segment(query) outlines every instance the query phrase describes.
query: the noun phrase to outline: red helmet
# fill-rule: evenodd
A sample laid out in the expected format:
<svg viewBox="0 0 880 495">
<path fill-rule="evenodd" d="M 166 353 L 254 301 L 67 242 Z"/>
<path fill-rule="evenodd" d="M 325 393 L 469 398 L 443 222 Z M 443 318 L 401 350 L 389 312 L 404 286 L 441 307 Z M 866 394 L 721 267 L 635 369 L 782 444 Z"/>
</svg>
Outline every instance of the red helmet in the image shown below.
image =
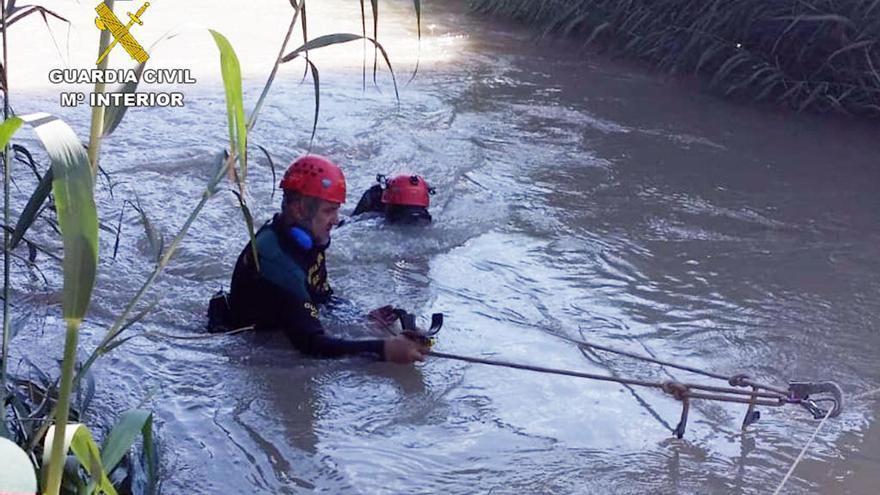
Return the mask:
<svg viewBox="0 0 880 495">
<path fill-rule="evenodd" d="M 416 206 L 428 208 L 429 204 L 429 199 L 430 189 L 428 185 L 422 177 L 415 175 L 399 175 L 387 181 L 386 186 L 381 198 L 381 202 L 385 204 L 395 205 Z"/>
<path fill-rule="evenodd" d="M 281 188 L 286 191 L 294 191 L 306 196 L 309 196 L 336 203 L 344 203 L 346 196 L 346 185 L 344 175 L 340 168 L 327 158 L 319 155 L 306 155 L 295 160 L 288 168 L 280 184 Z"/>
</svg>

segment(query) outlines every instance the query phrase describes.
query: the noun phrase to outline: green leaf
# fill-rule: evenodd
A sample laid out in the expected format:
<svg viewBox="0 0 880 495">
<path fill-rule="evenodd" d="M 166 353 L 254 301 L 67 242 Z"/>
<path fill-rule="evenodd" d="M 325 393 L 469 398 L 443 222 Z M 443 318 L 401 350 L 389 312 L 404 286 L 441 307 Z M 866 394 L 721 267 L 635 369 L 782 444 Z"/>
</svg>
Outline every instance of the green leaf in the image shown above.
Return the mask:
<svg viewBox="0 0 880 495">
<path fill-rule="evenodd" d="M 36 188 L 29 199 L 17 222 L 10 241 L 10 249 L 14 249 L 23 238 L 26 232 L 36 220 L 42 206 L 49 196 L 52 189 L 53 179 L 52 169 L 50 167 L 40 180 Z"/>
<path fill-rule="evenodd" d="M 92 480 L 92 485 L 97 485 L 98 490 L 108 495 L 116 495 L 116 491 L 108 477 L 107 472 L 102 465 L 101 456 L 97 445 L 86 427 L 80 424 L 75 428 L 75 432 L 70 443 L 70 449 L 89 474 Z M 88 490 L 93 493 L 98 491 Z"/>
<path fill-rule="evenodd" d="M 49 155 L 54 176 L 53 189 L 58 219 L 62 232 L 64 252 L 63 263 L 64 288 L 62 302 L 64 319 L 79 322 L 86 314 L 95 280 L 98 252 L 98 224 L 93 192 L 93 183 L 89 161 L 82 144 L 70 127 L 57 117 L 44 113 L 23 116 L 22 120 L 32 126 Z"/>
<path fill-rule="evenodd" d="M 730 85 L 726 93 L 729 94 L 740 89 L 749 88 L 758 78 L 762 77 L 766 74 L 770 73 L 774 73 L 779 70 L 774 66 L 769 66 L 769 65 L 754 71 L 753 72 L 750 77 L 734 85 Z"/>
<path fill-rule="evenodd" d="M 244 198 L 239 192 L 232 190 L 238 200 L 247 226 L 250 242 L 257 271 L 259 272 L 260 268 L 259 257 L 257 250 L 255 235 L 253 218 Z"/>
<path fill-rule="evenodd" d="M 286 55 L 282 59 L 282 63 L 286 63 L 295 58 L 305 51 L 312 50 L 336 44 L 344 43 L 359 39 L 363 39 L 366 38 L 359 35 L 348 33 L 338 33 L 317 37 L 307 42 Z"/>
<path fill-rule="evenodd" d="M 301 25 L 303 41 L 305 43 L 307 43 L 309 39 L 308 36 L 308 27 L 307 17 L 306 0 L 301 0 Z M 302 79 L 304 81 L 308 71 L 308 64 L 304 68 Z M 309 57 L 307 49 L 304 54 L 305 59 L 308 63 Z"/>
<path fill-rule="evenodd" d="M 366 20 L 365 5 L 364 0 L 360 0 L 360 12 L 362 32 L 363 42 L 363 50 L 362 73 L 362 87 L 364 91 L 366 88 L 366 39 L 367 35 L 366 30 Z"/>
<path fill-rule="evenodd" d="M 12 137 L 22 124 L 23 123 L 22 119 L 15 117 L 10 117 L 0 124 L 0 148 L 5 148 L 9 143 Z"/>
<path fill-rule="evenodd" d="M 694 68 L 693 73 L 698 74 L 703 65 L 710 60 L 724 48 L 724 45 L 720 43 L 717 43 L 704 50 L 701 54 Z"/>
<path fill-rule="evenodd" d="M 161 257 L 164 246 L 164 240 L 161 234 L 157 231 L 141 206 L 138 199 L 136 203 L 128 202 L 140 215 L 147 239 L 149 247 L 149 253 L 152 259 L 157 262 Z"/>
<path fill-rule="evenodd" d="M 10 243 L 10 250 L 15 248 L 23 237 L 25 231 L 33 222 L 39 209 L 48 193 L 48 186 L 41 181 L 27 205 L 14 230 Z M 11 117 L 0 124 L 0 149 L 5 149 L 8 145 L 12 137 L 21 126 L 23 122 L 19 117 Z M 45 195 L 36 206 L 32 206 L 32 202 L 37 201 L 36 197 L 41 193 L 41 188 L 45 189 Z"/>
<path fill-rule="evenodd" d="M 853 21 L 850 19 L 841 15 L 835 14 L 827 14 L 803 15 L 804 14 L 796 16 L 780 16 L 771 18 L 771 20 L 792 20 L 796 23 L 801 22 L 829 22 L 843 24 L 849 26 L 853 26 Z"/>
<path fill-rule="evenodd" d="M 307 65 L 311 70 L 315 94 L 315 109 L 312 132 L 310 137 L 309 146 L 310 150 L 316 133 L 320 104 L 320 82 L 318 68 L 308 59 L 306 59 Z"/>
<path fill-rule="evenodd" d="M 217 155 L 218 160 L 212 169 L 209 181 L 206 187 L 206 192 L 212 197 L 217 191 L 217 187 L 220 181 L 225 176 L 229 160 L 229 155 L 228 151 L 224 150 Z"/>
<path fill-rule="evenodd" d="M 51 29 L 49 25 L 48 18 L 50 16 L 56 18 L 69 24 L 69 21 L 56 13 L 41 6 L 33 6 L 15 7 L 14 2 L 10 2 L 11 7 L 7 7 L 7 16 L 9 16 L 6 25 L 7 29 L 20 20 L 31 14 L 40 13 L 47 28 Z M 12 14 L 20 11 L 22 12 L 15 15 Z"/>
<path fill-rule="evenodd" d="M 152 413 L 146 410 L 138 409 L 133 409 L 123 413 L 105 440 L 102 447 L 101 460 L 106 470 L 111 473 L 121 460 L 129 451 L 139 435 L 152 427 Z"/>
<path fill-rule="evenodd" d="M 378 0 L 371 0 L 371 5 L 373 17 L 373 39 L 378 39 Z M 377 70 L 378 66 L 378 56 L 376 48 L 374 44 L 374 48 L 373 81 L 376 85 Z"/>
<path fill-rule="evenodd" d="M 804 85 L 804 82 L 797 82 L 777 99 L 778 102 L 783 102 L 791 96 L 799 92 Z"/>
<path fill-rule="evenodd" d="M 104 112 L 102 138 L 108 136 L 113 133 L 120 123 L 126 112 L 129 107 L 122 105 L 111 105 L 105 107 Z M 136 92 L 140 79 L 146 64 L 146 61 L 137 65 L 134 70 L 137 76 L 135 81 L 131 82 L 125 82 L 111 92 L 118 93 L 128 94 Z"/>
<path fill-rule="evenodd" d="M 419 41 L 421 37 L 421 4 L 420 0 L 413 0 L 416 15 L 417 25 L 417 32 Z"/>
<path fill-rule="evenodd" d="M 109 479 L 103 466 L 99 449 L 87 427 L 82 424 L 74 423 L 66 426 L 64 433 L 64 439 L 63 452 L 72 451 L 79 462 L 88 473 L 98 490 L 108 495 L 116 495 L 116 491 Z M 44 467 L 48 464 L 54 438 L 54 431 L 56 427 L 52 425 L 45 437 L 43 460 Z"/>
<path fill-rule="evenodd" d="M 854 50 L 868 47 L 874 44 L 877 40 L 864 40 L 852 43 L 848 45 L 837 50 L 827 57 L 827 58 L 823 65 L 827 65 L 836 57 L 841 54 Z"/>
<path fill-rule="evenodd" d="M 395 76 L 386 52 L 382 46 L 374 40 L 362 36 L 349 33 L 338 33 L 324 36 L 313 39 L 292 51 L 282 58 L 282 64 L 290 61 L 297 57 L 302 53 L 315 49 L 348 42 L 360 39 L 370 40 L 381 52 L 391 74 L 394 86 L 396 99 L 399 101 L 399 95 Z M 307 64 L 311 69 L 315 91 L 315 111 L 312 132 L 310 138 L 310 148 L 316 132 L 320 104 L 319 73 L 315 65 L 310 60 L 306 59 Z"/>
<path fill-rule="evenodd" d="M 416 63 L 412 74 L 410 78 L 407 83 L 413 81 L 416 76 L 418 72 L 420 63 L 421 41 L 421 4 L 420 0 L 413 0 L 416 15 L 417 27 L 417 54 Z"/>
<path fill-rule="evenodd" d="M 780 72 L 777 72 L 772 74 L 763 80 L 760 84 L 764 88 L 759 94 L 755 96 L 754 100 L 759 101 L 763 99 L 769 95 L 776 87 L 780 80 L 782 80 L 782 76 Z"/>
<path fill-rule="evenodd" d="M 16 391 L 9 396 L 9 401 L 13 409 L 19 418 L 36 417 L 36 415 L 42 414 L 41 407 L 37 407 L 35 412 L 30 403 L 29 399 L 25 398 L 23 392 Z M 23 435 L 19 440 L 23 446 L 30 443 L 37 426 L 32 422 L 18 421 L 19 432 Z M 27 382 L 27 385 L 31 385 L 33 382 Z"/>
<path fill-rule="evenodd" d="M 588 45 L 593 42 L 600 33 L 612 25 L 608 22 L 604 22 L 593 29 L 591 33 L 587 39 L 583 44 Z"/>
<path fill-rule="evenodd" d="M 739 51 L 727 59 L 718 70 L 713 77 L 709 85 L 714 85 L 722 80 L 735 68 L 750 59 L 750 55 L 744 51 Z"/>
<path fill-rule="evenodd" d="M 158 493 L 158 460 L 152 433 L 152 414 L 149 421 L 145 423 L 142 429 L 143 439 L 143 451 L 147 466 L 147 485 L 145 493 L 151 495 Z"/>
<path fill-rule="evenodd" d="M 277 183 L 276 170 L 275 163 L 267 149 L 261 145 L 256 146 L 263 152 L 267 159 L 271 170 L 272 176 L 272 183 L 275 184 Z M 272 190 L 271 197 L 270 195 L 271 200 L 274 200 L 274 195 L 277 188 L 273 186 Z"/>
<path fill-rule="evenodd" d="M 798 112 L 801 112 L 807 109 L 810 105 L 817 97 L 820 94 L 827 89 L 827 83 L 822 83 L 817 85 L 816 85 L 806 100 L 801 103 L 798 108 Z"/>
<path fill-rule="evenodd" d="M 394 86 L 396 99 L 399 101 L 399 95 L 397 87 L 395 75 L 388 56 L 383 46 L 372 38 L 362 36 L 350 33 L 337 33 L 321 36 L 313 39 L 292 51 L 282 58 L 282 63 L 289 62 L 297 57 L 306 50 L 312 50 L 337 44 L 340 44 L 360 39 L 365 39 L 371 42 L 382 54 L 391 74 Z"/>
<path fill-rule="evenodd" d="M 228 126 L 230 141 L 230 149 L 236 151 L 240 167 L 240 180 L 242 184 L 246 179 L 247 171 L 247 130 L 243 104 L 243 100 L 240 65 L 236 53 L 227 39 L 217 31 L 209 30 L 221 54 L 221 71 L 226 94 Z"/>
</svg>

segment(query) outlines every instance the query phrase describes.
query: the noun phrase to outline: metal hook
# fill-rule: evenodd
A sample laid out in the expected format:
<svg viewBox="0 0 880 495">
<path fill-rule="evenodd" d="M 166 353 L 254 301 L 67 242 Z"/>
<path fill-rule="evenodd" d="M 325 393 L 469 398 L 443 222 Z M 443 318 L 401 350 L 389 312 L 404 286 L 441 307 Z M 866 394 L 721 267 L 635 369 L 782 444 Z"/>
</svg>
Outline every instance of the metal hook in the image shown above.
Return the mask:
<svg viewBox="0 0 880 495">
<path fill-rule="evenodd" d="M 798 403 L 809 412 L 810 412 L 814 419 L 823 419 L 828 412 L 828 411 L 818 406 L 815 401 L 809 399 L 805 399 Z"/>
<path fill-rule="evenodd" d="M 400 321 L 403 333 L 411 338 L 417 339 L 429 347 L 433 345 L 435 340 L 434 337 L 442 327 L 444 318 L 442 313 L 433 313 L 431 317 L 431 325 L 428 331 L 424 331 L 418 328 L 416 324 L 416 316 L 400 308 L 394 308 L 394 312 Z"/>
<path fill-rule="evenodd" d="M 756 422 L 760 419 L 760 411 L 755 410 L 757 397 L 755 394 L 750 397 L 749 407 L 744 417 L 741 429 L 744 431 L 750 425 Z M 753 392 L 758 392 L 758 387 L 752 386 Z"/>
<path fill-rule="evenodd" d="M 439 332 L 443 325 L 444 317 L 443 313 L 433 313 L 431 317 L 431 325 L 428 331 L 424 334 L 428 336 L 433 336 Z"/>
<path fill-rule="evenodd" d="M 673 433 L 680 440 L 684 435 L 687 423 L 689 408 L 689 399 L 686 395 L 681 398 L 682 404 L 682 411 L 681 415 L 680 420 Z"/>
<path fill-rule="evenodd" d="M 689 410 L 689 404 L 688 387 L 682 383 L 667 381 L 662 384 L 662 390 L 671 395 L 682 402 L 682 413 L 678 424 L 672 433 L 680 440 L 683 436 L 686 428 Z"/>
<path fill-rule="evenodd" d="M 835 417 L 839 415 L 842 409 L 844 401 L 842 390 L 839 385 L 832 381 L 825 381 L 821 382 L 789 382 L 789 389 L 790 399 L 800 404 L 812 414 L 815 419 L 822 419 L 829 412 L 816 404 L 816 400 L 833 402 L 833 406 L 830 413 L 830 417 Z M 810 396 L 814 394 L 829 394 L 833 397 L 810 400 Z"/>
</svg>

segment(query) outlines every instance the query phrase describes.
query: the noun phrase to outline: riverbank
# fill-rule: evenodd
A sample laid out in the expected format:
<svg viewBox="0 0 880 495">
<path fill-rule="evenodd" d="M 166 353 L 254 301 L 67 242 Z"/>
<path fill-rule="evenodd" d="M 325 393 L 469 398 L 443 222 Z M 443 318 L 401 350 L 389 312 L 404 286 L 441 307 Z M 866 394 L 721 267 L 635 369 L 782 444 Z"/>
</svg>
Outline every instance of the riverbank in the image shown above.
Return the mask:
<svg viewBox="0 0 880 495">
<path fill-rule="evenodd" d="M 555 34 L 583 40 L 584 44 L 596 44 L 620 55 L 645 61 L 670 74 L 697 74 L 720 94 L 753 101 L 768 101 L 799 111 L 880 117 L 880 3 L 871 1 L 834 2 L 783 0 L 751 0 L 739 2 L 707 2 L 695 0 L 680 0 L 619 2 L 606 0 L 553 0 L 542 2 L 515 0 L 468 0 L 470 7 L 477 12 L 502 16 L 526 23 L 544 35 Z"/>
</svg>

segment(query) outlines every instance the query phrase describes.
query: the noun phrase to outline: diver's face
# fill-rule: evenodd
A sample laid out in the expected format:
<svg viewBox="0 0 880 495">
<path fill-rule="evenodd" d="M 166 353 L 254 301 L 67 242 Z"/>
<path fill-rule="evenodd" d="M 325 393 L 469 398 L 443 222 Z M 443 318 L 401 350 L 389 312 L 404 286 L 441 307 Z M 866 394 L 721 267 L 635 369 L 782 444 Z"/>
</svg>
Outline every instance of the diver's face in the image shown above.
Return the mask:
<svg viewBox="0 0 880 495">
<path fill-rule="evenodd" d="M 323 245 L 329 242 L 331 229 L 338 224 L 339 218 L 338 214 L 341 204 L 324 200 L 317 200 L 318 203 L 311 218 L 307 220 L 306 225 L 318 245 Z"/>
</svg>

